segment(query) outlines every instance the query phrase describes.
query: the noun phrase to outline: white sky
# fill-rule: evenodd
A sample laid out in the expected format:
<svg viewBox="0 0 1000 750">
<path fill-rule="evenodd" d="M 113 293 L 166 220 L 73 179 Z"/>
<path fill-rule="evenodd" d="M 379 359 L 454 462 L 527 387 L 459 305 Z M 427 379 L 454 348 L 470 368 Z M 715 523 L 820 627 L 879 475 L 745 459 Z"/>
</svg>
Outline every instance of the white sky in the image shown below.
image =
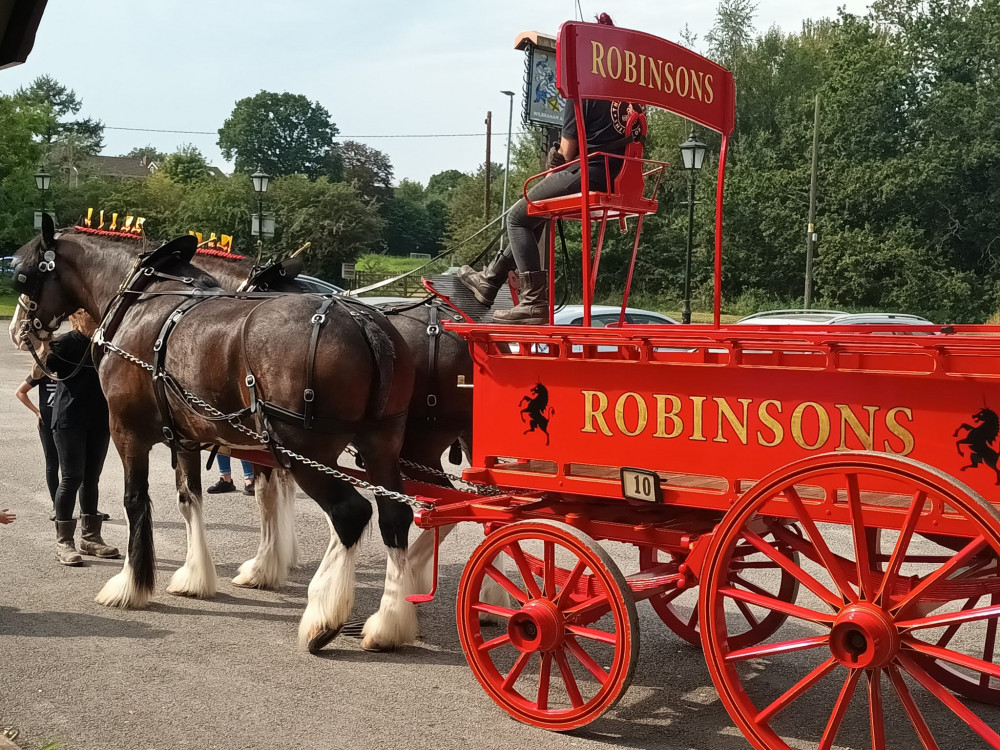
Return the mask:
<svg viewBox="0 0 1000 750">
<path fill-rule="evenodd" d="M 388 153 L 398 179 L 425 181 L 433 174 L 450 168 L 470 172 L 485 160 L 485 136 L 442 138 L 374 138 L 378 135 L 485 133 L 486 110 L 493 110 L 492 160 L 502 162 L 507 142 L 508 99 L 500 90 L 515 90 L 514 131 L 519 129 L 524 56 L 513 49 L 513 39 L 523 30 L 538 30 L 554 35 L 561 21 L 573 19 L 576 4 L 570 0 L 502 0 L 490 3 L 455 0 L 285 0 L 279 3 L 260 0 L 49 0 L 33 52 L 26 64 L 0 72 L 0 91 L 7 93 L 45 72 L 76 91 L 85 104 L 82 114 L 105 122 L 105 154 L 116 155 L 148 142 L 167 152 L 186 142 L 198 146 L 211 162 L 229 171 L 218 150 L 216 133 L 237 100 L 265 90 L 303 94 L 326 107 L 341 133 Z M 713 20 L 716 2 L 692 0 L 579 0 L 587 21 L 604 10 L 621 26 L 638 29 L 675 41 L 686 22 L 702 41 Z M 758 31 L 775 24 L 787 31 L 797 30 L 804 19 L 834 16 L 839 5 L 863 14 L 866 0 L 759 0 L 756 23 Z M 212 134 L 133 132 L 110 127 L 205 131 Z"/>
</svg>

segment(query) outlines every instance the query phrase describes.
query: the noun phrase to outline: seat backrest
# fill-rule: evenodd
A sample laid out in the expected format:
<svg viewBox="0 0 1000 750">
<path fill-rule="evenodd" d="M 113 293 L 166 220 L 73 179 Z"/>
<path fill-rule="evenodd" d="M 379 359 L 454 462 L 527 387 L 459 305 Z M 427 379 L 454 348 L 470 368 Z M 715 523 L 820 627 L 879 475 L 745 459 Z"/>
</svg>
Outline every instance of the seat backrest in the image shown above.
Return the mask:
<svg viewBox="0 0 1000 750">
<path fill-rule="evenodd" d="M 632 111 L 627 120 L 625 132 L 631 134 L 632 140 L 626 145 L 625 159 L 622 167 L 614 182 L 612 193 L 621 197 L 628 202 L 634 202 L 643 197 L 645 185 L 642 160 L 644 152 L 643 139 L 647 132 L 647 126 L 645 114 Z"/>
</svg>

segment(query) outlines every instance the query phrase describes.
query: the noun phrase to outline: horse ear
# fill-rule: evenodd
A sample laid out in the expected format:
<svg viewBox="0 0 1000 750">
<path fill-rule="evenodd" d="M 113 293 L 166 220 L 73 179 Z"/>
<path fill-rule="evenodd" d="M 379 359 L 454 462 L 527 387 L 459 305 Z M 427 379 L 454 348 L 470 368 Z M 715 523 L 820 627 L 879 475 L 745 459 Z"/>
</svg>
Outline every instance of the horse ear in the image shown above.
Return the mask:
<svg viewBox="0 0 1000 750">
<path fill-rule="evenodd" d="M 42 237 L 43 243 L 46 248 L 53 248 L 55 243 L 55 227 L 52 217 L 46 212 L 42 212 Z"/>
</svg>

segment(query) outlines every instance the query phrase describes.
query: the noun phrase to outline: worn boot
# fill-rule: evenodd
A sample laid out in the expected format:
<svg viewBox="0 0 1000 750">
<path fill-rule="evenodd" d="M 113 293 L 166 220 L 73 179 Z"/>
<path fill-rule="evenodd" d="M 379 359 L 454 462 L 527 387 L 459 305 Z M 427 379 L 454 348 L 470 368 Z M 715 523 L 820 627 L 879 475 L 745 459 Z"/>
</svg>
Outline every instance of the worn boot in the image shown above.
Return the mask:
<svg viewBox="0 0 1000 750">
<path fill-rule="evenodd" d="M 493 315 L 493 320 L 498 323 L 540 325 L 548 323 L 548 275 L 546 271 L 531 271 L 527 272 L 518 272 L 518 304 L 510 310 L 498 310 Z"/>
<path fill-rule="evenodd" d="M 497 255 L 491 263 L 481 272 L 476 271 L 470 266 L 464 264 L 457 274 L 460 281 L 472 292 L 479 302 L 488 307 L 492 305 L 502 285 L 506 283 L 509 272 L 515 269 L 515 262 L 509 248 Z"/>
<path fill-rule="evenodd" d="M 80 517 L 82 530 L 80 546 L 80 551 L 85 554 L 102 558 L 119 558 L 119 552 L 117 548 L 105 544 L 101 534 L 102 525 L 104 520 L 101 514 L 86 515 L 81 513 Z"/>
<path fill-rule="evenodd" d="M 70 521 L 55 521 L 57 544 L 57 548 L 56 553 L 58 562 L 64 565 L 71 566 L 77 566 L 82 564 L 82 557 L 77 551 L 74 544 L 74 539 L 77 523 L 75 519 Z"/>
</svg>

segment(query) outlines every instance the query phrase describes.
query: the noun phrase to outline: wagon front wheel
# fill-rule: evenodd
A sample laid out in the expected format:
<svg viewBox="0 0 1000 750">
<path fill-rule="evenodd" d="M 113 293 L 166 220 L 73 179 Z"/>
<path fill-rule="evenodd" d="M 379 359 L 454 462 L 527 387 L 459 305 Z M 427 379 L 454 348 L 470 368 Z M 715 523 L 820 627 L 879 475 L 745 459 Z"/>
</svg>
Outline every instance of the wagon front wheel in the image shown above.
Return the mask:
<svg viewBox="0 0 1000 750">
<path fill-rule="evenodd" d="M 478 681 L 494 701 L 515 719 L 546 729 L 564 732 L 593 722 L 616 703 L 630 684 L 638 652 L 638 620 L 631 592 L 618 567 L 597 542 L 582 532 L 559 522 L 517 522 L 491 533 L 474 552 L 463 573 L 458 592 L 457 617 L 460 640 L 468 662 Z M 488 576 L 509 594 L 509 607 L 488 603 L 481 598 L 482 583 Z M 495 631 L 479 621 L 482 614 L 498 615 L 504 624 Z"/>
<path fill-rule="evenodd" d="M 1000 678 L 1000 662 L 994 647 L 1000 610 L 994 596 L 1000 592 L 1000 513 L 973 490 L 923 463 L 884 454 L 861 453 L 819 456 L 800 461 L 762 480 L 732 508 L 715 532 L 701 577 L 701 638 L 712 679 L 731 717 L 757 750 L 840 746 L 882 748 L 1000 747 L 998 713 L 995 707 L 962 699 L 960 695 L 991 698 Z M 730 571 L 745 540 L 760 541 L 762 528 L 801 553 L 798 563 L 775 548 L 768 555 L 803 585 L 796 604 L 733 584 Z M 746 647 L 733 643 L 727 611 L 733 602 L 742 602 L 758 611 L 777 611 L 789 616 L 785 626 L 765 642 Z M 791 520 L 802 532 L 796 539 L 781 530 Z M 949 545 L 925 536 L 950 530 Z"/>
</svg>

